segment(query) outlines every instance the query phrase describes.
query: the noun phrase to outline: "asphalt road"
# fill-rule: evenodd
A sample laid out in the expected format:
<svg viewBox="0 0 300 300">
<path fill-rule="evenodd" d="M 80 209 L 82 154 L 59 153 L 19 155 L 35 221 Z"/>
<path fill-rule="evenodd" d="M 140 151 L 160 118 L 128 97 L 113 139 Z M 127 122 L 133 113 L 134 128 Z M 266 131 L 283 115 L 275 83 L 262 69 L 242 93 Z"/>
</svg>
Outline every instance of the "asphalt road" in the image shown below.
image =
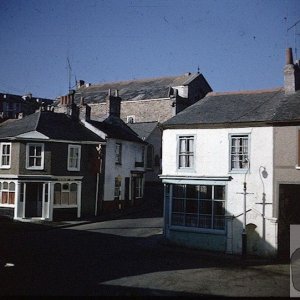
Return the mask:
<svg viewBox="0 0 300 300">
<path fill-rule="evenodd" d="M 276 262 L 270 262 L 250 259 L 246 260 L 228 255 L 215 254 L 173 246 L 165 243 L 162 234 L 162 217 L 140 217 L 132 215 L 122 219 L 78 225 L 63 228 L 26 224 L 11 224 L 0 222 L 0 296 L 16 295 L 20 296 L 94 296 L 98 295 L 113 296 L 225 296 L 235 297 L 268 296 L 282 297 L 289 296 L 289 265 Z"/>
</svg>

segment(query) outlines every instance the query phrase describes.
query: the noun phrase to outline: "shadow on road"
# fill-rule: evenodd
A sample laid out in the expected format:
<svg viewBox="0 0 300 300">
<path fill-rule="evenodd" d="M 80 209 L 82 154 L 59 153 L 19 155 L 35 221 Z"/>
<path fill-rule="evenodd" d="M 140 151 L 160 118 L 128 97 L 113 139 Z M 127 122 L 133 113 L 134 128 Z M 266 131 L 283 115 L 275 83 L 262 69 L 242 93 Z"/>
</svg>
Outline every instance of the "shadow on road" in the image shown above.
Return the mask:
<svg viewBox="0 0 300 300">
<path fill-rule="evenodd" d="M 123 286 L 116 284 L 107 283 L 121 278 L 131 278 L 138 275 L 151 274 L 155 282 L 155 274 L 171 271 L 178 274 L 180 283 L 180 272 L 187 270 L 192 270 L 221 268 L 229 270 L 236 269 L 243 270 L 250 266 L 258 266 L 266 262 L 257 260 L 250 262 L 244 262 L 237 258 L 224 259 L 224 255 L 213 255 L 198 251 L 177 247 L 164 243 L 162 236 L 157 234 L 146 237 L 132 237 L 81 230 L 58 228 L 27 223 L 17 223 L 9 221 L 1 222 L 0 233 L 1 246 L 0 251 L 0 270 L 1 274 L 0 287 L 0 295 L 12 295 L 16 296 L 37 295 L 41 296 L 54 295 L 80 296 L 111 295 L 118 296 L 122 295 L 129 296 L 160 295 L 180 296 L 205 295 L 203 292 L 181 291 L 176 290 L 176 281 L 173 287 L 167 282 L 168 288 L 150 288 L 143 286 L 143 282 L 139 282 L 140 286 Z M 265 276 L 272 275 L 272 271 L 266 270 Z M 141 276 L 138 280 L 146 280 Z M 8 262 L 10 267 L 4 267 Z"/>
</svg>

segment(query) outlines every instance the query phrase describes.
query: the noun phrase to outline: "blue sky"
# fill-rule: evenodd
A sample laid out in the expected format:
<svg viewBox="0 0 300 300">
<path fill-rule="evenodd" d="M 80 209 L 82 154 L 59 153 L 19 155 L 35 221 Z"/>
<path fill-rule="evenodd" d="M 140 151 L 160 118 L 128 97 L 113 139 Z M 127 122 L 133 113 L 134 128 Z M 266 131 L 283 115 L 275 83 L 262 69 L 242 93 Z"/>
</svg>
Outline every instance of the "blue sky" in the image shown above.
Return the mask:
<svg viewBox="0 0 300 300">
<path fill-rule="evenodd" d="M 283 69 L 285 61 L 285 50 L 287 46 L 300 49 L 300 23 L 296 29 L 296 43 L 293 29 L 286 34 L 287 29 L 300 19 L 300 0 L 273 0 L 255 1 L 231 0 L 108 0 L 0 0 L 0 56 L 1 60 L 0 77 L 0 92 L 23 94 L 30 92 L 36 97 L 55 98 L 68 92 L 69 85 L 67 59 L 71 66 L 71 85 L 75 85 L 75 79 L 82 79 L 93 84 L 103 82 L 156 77 L 182 74 L 186 72 L 197 72 L 198 66 L 214 91 L 230 91 L 271 88 L 283 85 Z"/>
</svg>

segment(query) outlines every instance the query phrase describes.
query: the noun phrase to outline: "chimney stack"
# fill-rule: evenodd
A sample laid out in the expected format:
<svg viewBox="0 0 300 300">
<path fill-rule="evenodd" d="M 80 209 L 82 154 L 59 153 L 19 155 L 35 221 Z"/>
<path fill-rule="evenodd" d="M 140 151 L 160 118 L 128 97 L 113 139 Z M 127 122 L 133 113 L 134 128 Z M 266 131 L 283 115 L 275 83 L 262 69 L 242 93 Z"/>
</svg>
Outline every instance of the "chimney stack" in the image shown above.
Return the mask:
<svg viewBox="0 0 300 300">
<path fill-rule="evenodd" d="M 91 107 L 90 106 L 86 104 L 85 107 L 85 119 L 86 121 L 90 121 L 91 113 Z"/>
<path fill-rule="evenodd" d="M 120 118 L 121 102 L 121 98 L 119 97 L 119 93 L 117 89 L 115 92 L 115 96 L 112 96 L 111 94 L 111 90 L 109 89 L 108 95 L 106 99 L 107 113 L 108 116 L 115 116 L 119 118 Z"/>
<path fill-rule="evenodd" d="M 300 89 L 300 71 L 299 66 L 298 64 L 294 64 L 293 59 L 293 57 L 292 48 L 287 48 L 286 51 L 286 64 L 284 68 L 284 85 L 285 93 L 288 94 L 294 93 L 298 90 Z"/>
</svg>

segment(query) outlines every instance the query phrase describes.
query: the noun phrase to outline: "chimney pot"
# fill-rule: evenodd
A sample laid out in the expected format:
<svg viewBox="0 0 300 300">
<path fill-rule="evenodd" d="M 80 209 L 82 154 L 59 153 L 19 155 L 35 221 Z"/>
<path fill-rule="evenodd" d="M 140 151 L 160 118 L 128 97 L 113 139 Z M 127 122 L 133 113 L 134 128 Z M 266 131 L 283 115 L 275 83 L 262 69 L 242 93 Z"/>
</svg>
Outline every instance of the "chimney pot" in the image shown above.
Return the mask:
<svg viewBox="0 0 300 300">
<path fill-rule="evenodd" d="M 119 92 L 117 88 L 115 91 L 115 97 L 119 97 Z"/>
</svg>

